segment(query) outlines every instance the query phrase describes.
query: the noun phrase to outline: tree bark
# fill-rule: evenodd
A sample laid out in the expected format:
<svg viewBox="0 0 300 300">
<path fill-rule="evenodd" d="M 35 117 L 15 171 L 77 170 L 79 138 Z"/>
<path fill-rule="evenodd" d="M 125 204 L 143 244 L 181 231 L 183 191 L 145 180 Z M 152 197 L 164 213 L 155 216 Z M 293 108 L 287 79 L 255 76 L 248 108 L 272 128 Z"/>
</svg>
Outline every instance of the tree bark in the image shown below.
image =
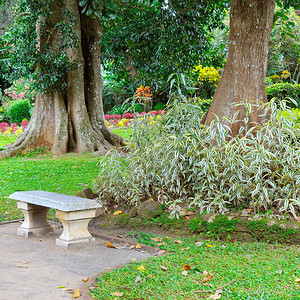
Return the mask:
<svg viewBox="0 0 300 300">
<path fill-rule="evenodd" d="M 231 0 L 230 23 L 230 36 L 229 53 L 224 72 L 216 91 L 208 113 L 203 121 L 208 125 L 218 116 L 219 118 L 226 117 L 232 118 L 236 112 L 240 110 L 237 120 L 242 120 L 245 116 L 245 109 L 241 106 L 237 107 L 232 105 L 233 103 L 244 102 L 254 102 L 258 101 L 266 103 L 267 99 L 265 89 L 265 81 L 267 69 L 267 63 L 270 35 L 273 23 L 276 0 Z M 257 107 L 253 106 L 249 119 L 252 126 L 257 123 L 262 123 L 265 118 L 260 115 L 261 113 Z M 242 122 L 231 124 L 231 133 L 233 136 L 238 134 Z M 226 119 L 222 119 L 221 123 L 227 123 Z"/>
<path fill-rule="evenodd" d="M 112 133 L 106 125 L 102 103 L 102 93 L 101 62 L 100 57 L 101 49 L 99 44 L 102 31 L 101 21 L 97 18 L 92 18 L 82 14 L 76 0 L 54 0 L 52 13 L 46 17 L 46 28 L 41 29 L 51 33 L 46 39 L 42 31 L 38 36 L 38 48 L 41 52 L 45 43 L 50 43 L 52 49 L 58 49 L 64 37 L 60 35 L 55 28 L 56 23 L 63 20 L 63 11 L 67 10 L 72 13 L 76 21 L 73 30 L 78 40 L 78 47 L 74 47 L 67 50 L 69 60 L 76 64 L 76 68 L 69 71 L 66 77 L 67 85 L 67 92 L 59 94 L 50 92 L 37 95 L 33 114 L 28 126 L 19 138 L 5 150 L 0 152 L 0 158 L 14 155 L 29 147 L 47 146 L 55 154 L 63 154 L 69 152 L 89 152 L 100 151 L 104 153 L 115 146 L 118 147 L 123 145 L 123 139 L 119 136 Z"/>
</svg>

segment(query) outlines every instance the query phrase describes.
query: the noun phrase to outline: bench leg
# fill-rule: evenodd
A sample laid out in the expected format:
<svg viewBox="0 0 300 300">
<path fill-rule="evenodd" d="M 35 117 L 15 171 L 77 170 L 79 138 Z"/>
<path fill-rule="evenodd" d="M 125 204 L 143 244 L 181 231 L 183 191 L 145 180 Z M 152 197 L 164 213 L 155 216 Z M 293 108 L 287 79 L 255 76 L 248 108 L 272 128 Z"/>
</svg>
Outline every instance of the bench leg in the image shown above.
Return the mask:
<svg viewBox="0 0 300 300">
<path fill-rule="evenodd" d="M 50 232 L 53 232 L 53 229 L 47 221 L 46 217 L 48 212 L 49 208 L 35 205 L 24 202 L 18 201 L 17 206 L 22 212 L 24 216 L 24 221 L 21 226 L 17 230 L 17 235 L 24 236 L 28 238 L 31 235 L 39 236 L 40 235 L 44 235 Z"/>
<path fill-rule="evenodd" d="M 94 242 L 95 240 L 91 235 L 88 230 L 88 225 L 92 218 L 95 217 L 96 209 L 92 209 L 88 210 L 71 212 L 64 212 L 57 210 L 56 213 L 57 218 L 62 222 L 63 226 L 63 232 L 60 237 L 56 241 L 56 245 L 63 247 L 67 249 L 72 245 L 77 245 L 75 244 Z"/>
</svg>

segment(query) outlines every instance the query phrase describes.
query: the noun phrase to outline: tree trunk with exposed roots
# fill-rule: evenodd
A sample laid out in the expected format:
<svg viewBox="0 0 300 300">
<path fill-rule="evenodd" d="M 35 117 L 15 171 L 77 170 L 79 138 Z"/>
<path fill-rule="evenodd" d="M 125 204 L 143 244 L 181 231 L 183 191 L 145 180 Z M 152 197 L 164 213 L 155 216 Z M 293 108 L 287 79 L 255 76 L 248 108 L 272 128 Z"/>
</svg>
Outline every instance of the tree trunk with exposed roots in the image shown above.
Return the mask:
<svg viewBox="0 0 300 300">
<path fill-rule="evenodd" d="M 102 103 L 102 85 L 101 72 L 100 47 L 99 43 L 101 38 L 102 27 L 99 18 L 92 18 L 82 14 L 76 0 L 54 0 L 52 14 L 49 14 L 45 23 L 50 34 L 46 40 L 52 49 L 59 47 L 62 37 L 55 31 L 55 26 L 59 21 L 63 20 L 63 11 L 67 10 L 72 13 L 75 19 L 75 24 L 72 31 L 76 34 L 78 41 L 78 47 L 74 47 L 67 50 L 70 62 L 74 62 L 76 67 L 69 71 L 66 78 L 67 84 L 67 92 L 58 94 L 58 93 L 49 92 L 37 95 L 33 114 L 28 126 L 13 144 L 7 146 L 8 148 L 0 152 L 0 157 L 11 156 L 16 154 L 22 151 L 28 147 L 47 146 L 55 154 L 63 154 L 69 152 L 90 152 L 99 151 L 104 153 L 115 146 L 118 147 L 123 145 L 123 141 L 121 137 L 112 133 L 108 128 L 105 121 Z M 43 38 L 44 34 L 39 33 L 38 49 L 42 51 L 44 42 Z"/>
<path fill-rule="evenodd" d="M 237 120 L 241 120 L 245 117 L 245 112 L 242 106 L 237 107 L 232 105 L 233 103 L 244 102 L 254 102 L 258 101 L 266 103 L 267 99 L 265 88 L 265 81 L 267 69 L 267 63 L 270 35 L 274 18 L 275 6 L 276 0 L 231 0 L 230 23 L 230 36 L 229 53 L 223 76 L 218 86 L 209 110 L 205 118 L 204 123 L 209 124 L 214 120 L 216 114 L 219 118 L 226 117 L 232 118 L 236 112 L 240 110 Z M 260 116 L 261 112 L 258 108 L 254 106 L 250 115 L 250 122 L 253 124 L 264 122 L 264 117 Z M 231 124 L 231 133 L 233 136 L 239 133 L 241 122 Z M 224 118 L 222 122 L 227 122 Z"/>
</svg>

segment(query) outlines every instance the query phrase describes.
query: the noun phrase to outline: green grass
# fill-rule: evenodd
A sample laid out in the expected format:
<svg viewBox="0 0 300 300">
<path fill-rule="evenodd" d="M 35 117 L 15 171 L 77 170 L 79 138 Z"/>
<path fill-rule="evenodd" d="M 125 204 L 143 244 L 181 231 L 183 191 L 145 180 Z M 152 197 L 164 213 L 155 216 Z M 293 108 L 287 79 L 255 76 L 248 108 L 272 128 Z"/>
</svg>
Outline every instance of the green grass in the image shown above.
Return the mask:
<svg viewBox="0 0 300 300">
<path fill-rule="evenodd" d="M 123 294 L 122 299 L 206 299 L 215 292 L 217 288 L 233 280 L 237 280 L 224 288 L 221 299 L 273 299 L 300 299 L 300 284 L 294 281 L 300 277 L 300 257 L 299 246 L 288 247 L 280 245 L 271 245 L 259 243 L 223 243 L 212 241 L 207 241 L 200 247 L 195 246 L 195 242 L 199 241 L 199 237 L 181 238 L 182 244 L 175 243 L 175 239 L 162 238 L 165 245 L 159 247 L 168 251 L 164 256 L 151 257 L 146 260 L 133 263 L 124 267 L 102 275 L 97 281 L 98 288 L 91 293 L 95 299 L 117 299 L 112 293 L 117 292 Z M 153 235 L 140 234 L 139 242 L 155 245 L 150 239 Z M 202 282 L 204 270 L 214 276 L 206 285 Z M 192 268 L 185 277 L 182 273 L 184 265 L 188 265 Z M 210 291 L 213 293 L 194 293 L 197 291 Z M 138 270 L 139 265 L 145 268 L 144 272 Z M 160 266 L 167 267 L 166 271 L 162 270 Z M 134 282 L 140 275 L 140 281 Z M 211 247 L 206 245 L 216 246 Z"/>
<path fill-rule="evenodd" d="M 163 256 L 151 257 L 143 262 L 133 262 L 132 264 L 105 274 L 98 279 L 99 288 L 92 293 L 96 299 L 117 299 L 111 293 L 118 292 L 123 294 L 122 299 L 206 299 L 211 293 L 193 293 L 197 291 L 210 291 L 215 292 L 216 288 L 236 279 L 236 281 L 225 287 L 221 299 L 277 299 L 300 299 L 300 284 L 295 282 L 295 279 L 300 277 L 300 265 L 299 246 L 270 245 L 261 243 L 224 243 L 212 241 L 208 241 L 199 247 L 195 246 L 195 242 L 200 240 L 200 236 L 186 238 L 179 238 L 184 242 L 179 244 L 173 239 L 162 238 L 164 243 L 160 248 L 166 250 L 167 254 Z M 14 191 L 23 190 L 41 190 L 73 195 L 82 189 L 85 185 L 91 187 L 98 173 L 98 161 L 104 158 L 94 157 L 90 155 L 75 155 L 70 154 L 53 158 L 49 155 L 29 157 L 16 157 L 0 160 L 0 221 L 15 219 L 22 216 L 14 201 L 7 198 Z M 157 243 L 149 239 L 154 235 L 138 234 L 139 242 L 153 245 Z M 215 276 L 205 286 L 202 282 L 204 270 Z M 0 136 L 0 146 L 13 141 L 14 136 Z M 126 137 L 130 137 L 131 132 L 120 128 L 113 131 Z M 187 276 L 182 275 L 182 267 L 187 264 L 194 270 L 189 270 Z M 145 268 L 145 273 L 136 269 L 141 265 Z M 54 219 L 54 211 L 50 211 L 50 217 Z M 161 270 L 160 266 L 168 267 L 166 271 Z M 139 275 L 141 281 L 135 281 Z M 208 248 L 207 244 L 216 246 Z M 119 251 L 115 248 L 110 251 Z"/>
<path fill-rule="evenodd" d="M 6 135 L 0 134 L 0 151 L 1 149 L 4 145 L 9 144 L 15 141 L 17 136 L 15 135 Z"/>
<path fill-rule="evenodd" d="M 7 198 L 12 193 L 16 191 L 37 190 L 42 190 L 52 192 L 56 192 L 71 195 L 75 195 L 86 186 L 93 187 L 93 181 L 96 177 L 99 171 L 97 164 L 101 158 L 93 157 L 90 155 L 65 155 L 60 157 L 54 158 L 48 155 L 33 158 L 21 157 L 14 157 L 0 160 L 0 168 L 1 172 L 0 181 L 0 221 L 15 219 L 23 216 L 16 207 L 16 202 Z"/>
</svg>

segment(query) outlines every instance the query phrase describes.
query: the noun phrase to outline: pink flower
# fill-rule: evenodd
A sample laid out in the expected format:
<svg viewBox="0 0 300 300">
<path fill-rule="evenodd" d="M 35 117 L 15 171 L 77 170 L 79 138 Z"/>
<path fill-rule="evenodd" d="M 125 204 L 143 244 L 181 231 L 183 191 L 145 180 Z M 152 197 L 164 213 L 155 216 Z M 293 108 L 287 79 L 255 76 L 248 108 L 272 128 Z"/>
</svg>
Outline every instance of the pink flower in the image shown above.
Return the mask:
<svg viewBox="0 0 300 300">
<path fill-rule="evenodd" d="M 23 92 L 20 92 L 18 96 L 19 96 L 20 100 L 21 99 L 25 98 L 25 96 Z"/>
</svg>

